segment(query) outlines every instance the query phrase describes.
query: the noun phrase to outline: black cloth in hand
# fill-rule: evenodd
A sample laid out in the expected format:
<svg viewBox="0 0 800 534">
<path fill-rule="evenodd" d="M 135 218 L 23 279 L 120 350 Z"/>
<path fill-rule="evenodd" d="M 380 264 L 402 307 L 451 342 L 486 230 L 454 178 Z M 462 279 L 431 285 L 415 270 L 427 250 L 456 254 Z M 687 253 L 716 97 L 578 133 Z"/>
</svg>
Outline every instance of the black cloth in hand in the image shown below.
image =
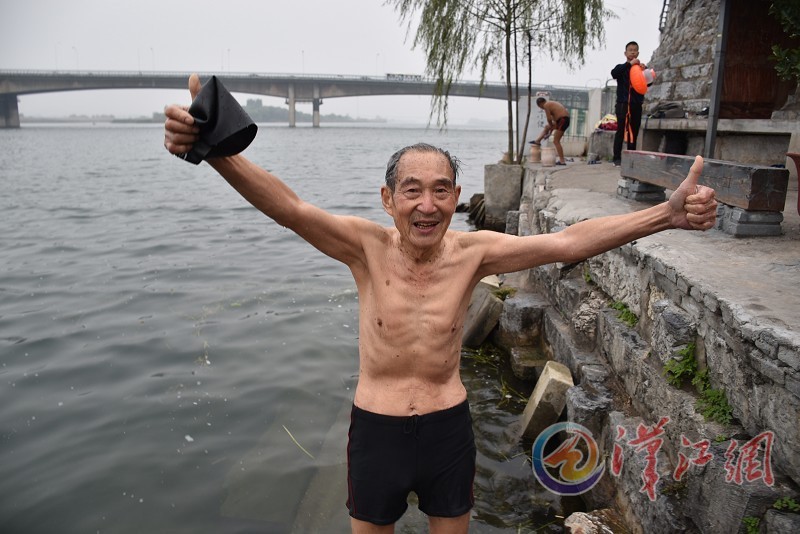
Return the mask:
<svg viewBox="0 0 800 534">
<path fill-rule="evenodd" d="M 178 156 L 187 161 L 196 165 L 208 158 L 230 156 L 241 152 L 256 138 L 257 126 L 215 75 L 204 85 L 191 104 L 189 111 L 199 129 L 199 139 L 193 146 L 190 152 Z"/>
</svg>

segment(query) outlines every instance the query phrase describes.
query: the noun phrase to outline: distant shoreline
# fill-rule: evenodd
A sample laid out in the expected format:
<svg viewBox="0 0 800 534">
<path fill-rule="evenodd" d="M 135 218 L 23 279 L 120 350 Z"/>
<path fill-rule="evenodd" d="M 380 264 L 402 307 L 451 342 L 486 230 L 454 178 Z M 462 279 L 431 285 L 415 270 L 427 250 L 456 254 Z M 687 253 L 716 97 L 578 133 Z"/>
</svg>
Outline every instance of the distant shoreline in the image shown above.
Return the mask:
<svg viewBox="0 0 800 534">
<path fill-rule="evenodd" d="M 41 123 L 105 123 L 128 124 L 162 124 L 165 120 L 165 116 L 155 117 L 142 117 L 120 118 L 113 116 L 85 116 L 51 117 L 27 116 L 20 115 L 20 123 L 28 123 L 32 124 Z M 388 123 L 387 119 L 381 118 L 372 118 L 374 119 L 342 117 L 337 115 L 337 116 L 326 119 L 325 115 L 320 118 L 326 122 L 349 123 Z M 285 123 L 285 120 L 275 119 L 273 120 L 256 120 L 257 123 Z M 311 120 L 306 121 L 297 119 L 297 123 L 311 123 Z"/>
<path fill-rule="evenodd" d="M 29 125 L 42 124 L 117 124 L 121 125 L 128 124 L 163 124 L 165 119 L 163 116 L 159 118 L 137 117 L 125 118 L 117 118 L 113 116 L 79 116 L 57 117 L 24 116 L 20 115 L 20 123 Z M 323 124 L 378 124 L 382 125 L 415 124 L 424 127 L 430 127 L 424 122 L 410 123 L 382 118 L 367 119 L 361 118 L 354 119 L 349 117 L 345 118 L 337 115 L 329 118 L 321 117 Z M 481 129 L 503 129 L 506 125 L 501 121 L 489 121 L 477 119 L 471 119 L 464 123 L 449 123 L 449 127 L 463 127 Z M 283 125 L 287 124 L 287 120 L 274 119 L 272 120 L 255 120 L 256 124 L 272 124 Z M 297 124 L 304 127 L 311 124 L 310 120 L 297 120 Z"/>
</svg>

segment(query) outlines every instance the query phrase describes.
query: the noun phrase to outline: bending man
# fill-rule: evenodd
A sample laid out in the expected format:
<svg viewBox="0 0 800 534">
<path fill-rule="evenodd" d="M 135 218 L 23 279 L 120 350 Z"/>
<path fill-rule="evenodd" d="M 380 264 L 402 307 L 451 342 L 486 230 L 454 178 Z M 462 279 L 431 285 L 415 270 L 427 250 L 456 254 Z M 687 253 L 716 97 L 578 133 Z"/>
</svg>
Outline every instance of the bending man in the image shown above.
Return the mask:
<svg viewBox="0 0 800 534">
<path fill-rule="evenodd" d="M 555 165 L 566 165 L 563 149 L 560 141 L 570 124 L 570 118 L 569 113 L 563 105 L 554 100 L 548 101 L 543 97 L 539 97 L 536 101 L 537 106 L 545 111 L 547 124 L 537 139 L 531 142 L 536 145 L 539 145 L 543 139 L 548 138 L 554 131 L 553 138 L 553 142 L 557 152 L 558 158 Z"/>
</svg>

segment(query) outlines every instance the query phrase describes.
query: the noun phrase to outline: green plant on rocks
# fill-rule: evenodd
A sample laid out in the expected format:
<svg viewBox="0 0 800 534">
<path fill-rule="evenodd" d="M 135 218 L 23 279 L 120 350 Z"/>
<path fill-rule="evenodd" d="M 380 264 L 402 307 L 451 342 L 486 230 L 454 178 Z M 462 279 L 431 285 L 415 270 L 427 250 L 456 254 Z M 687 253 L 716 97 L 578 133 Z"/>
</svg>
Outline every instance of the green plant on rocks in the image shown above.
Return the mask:
<svg viewBox="0 0 800 534">
<path fill-rule="evenodd" d="M 702 414 L 706 419 L 718 422 L 726 425 L 731 423 L 733 419 L 732 409 L 727 400 L 724 390 L 712 388 L 710 382 L 708 375 L 708 370 L 704 369 L 696 374 L 692 381 L 700 396 L 697 402 L 697 407 Z"/>
<path fill-rule="evenodd" d="M 639 319 L 628 307 L 627 305 L 620 301 L 616 301 L 611 304 L 611 308 L 618 311 L 617 318 L 624 322 L 630 327 L 634 327 L 638 323 Z"/>
<path fill-rule="evenodd" d="M 590 285 L 594 285 L 593 278 L 592 280 L 591 274 L 588 263 L 584 263 L 583 274 L 583 278 L 586 284 Z"/>
<path fill-rule="evenodd" d="M 743 518 L 742 522 L 745 527 L 746 534 L 758 534 L 760 531 L 759 524 L 760 526 L 760 518 L 752 516 L 747 516 Z"/>
<path fill-rule="evenodd" d="M 712 420 L 726 425 L 731 423 L 733 419 L 732 409 L 727 400 L 724 390 L 710 388 L 702 391 L 701 396 L 697 403 L 697 407 L 706 419 Z"/>
<path fill-rule="evenodd" d="M 663 373 L 667 378 L 668 383 L 676 387 L 682 387 L 684 379 L 690 379 L 692 385 L 694 385 L 699 395 L 696 406 L 699 411 L 706 419 L 727 425 L 731 423 L 733 419 L 732 409 L 727 400 L 724 389 L 712 389 L 707 369 L 699 370 L 696 357 L 696 347 L 695 343 L 689 343 L 685 348 L 678 352 L 677 357 L 671 359 L 664 365 Z"/>
<path fill-rule="evenodd" d="M 787 496 L 785 496 L 776 500 L 772 507 L 778 510 L 783 510 L 796 513 L 800 513 L 800 504 L 792 498 Z"/>
<path fill-rule="evenodd" d="M 702 392 L 706 390 L 710 389 L 710 380 L 708 376 L 708 369 L 703 369 L 702 371 L 698 371 L 691 381 L 692 385 L 694 385 L 698 392 Z"/>
<path fill-rule="evenodd" d="M 722 443 L 730 439 L 730 436 L 723 434 L 717 434 L 719 435 L 715 436 L 714 441 L 716 443 Z"/>
<path fill-rule="evenodd" d="M 504 301 L 508 298 L 512 297 L 517 293 L 517 288 L 511 287 L 507 287 L 503 286 L 493 291 L 493 294 L 501 300 Z"/>
<path fill-rule="evenodd" d="M 694 343 L 691 343 L 677 353 L 678 358 L 671 358 L 664 366 L 663 373 L 666 377 L 668 383 L 676 387 L 682 387 L 684 378 L 689 378 L 694 384 L 698 369 L 697 362 L 694 354 L 696 348 Z"/>
</svg>

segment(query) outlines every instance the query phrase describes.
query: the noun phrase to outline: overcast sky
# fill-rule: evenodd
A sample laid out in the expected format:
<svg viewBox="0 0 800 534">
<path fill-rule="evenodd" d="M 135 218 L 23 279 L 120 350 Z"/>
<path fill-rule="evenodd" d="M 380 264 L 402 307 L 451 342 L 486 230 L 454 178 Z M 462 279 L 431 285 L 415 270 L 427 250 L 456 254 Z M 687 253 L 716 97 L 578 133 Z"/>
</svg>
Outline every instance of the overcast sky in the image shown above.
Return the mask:
<svg viewBox="0 0 800 534">
<path fill-rule="evenodd" d="M 368 75 L 383 75 L 387 73 L 424 73 L 424 51 L 412 48 L 413 32 L 409 35 L 394 9 L 377 0 L 0 0 L 0 69 L 86 70 L 243 72 Z M 658 22 L 662 0 L 606 0 L 606 6 L 620 17 L 606 24 L 606 47 L 589 53 L 585 65 L 566 66 L 541 59 L 534 66 L 534 83 L 583 87 L 605 85 L 615 64 L 624 61 L 624 44 L 632 39 L 640 43 L 641 57 L 647 63 L 659 42 Z M 188 103 L 188 92 L 153 90 L 82 91 L 20 97 L 20 113 L 31 116 L 60 116 L 74 114 L 112 114 L 120 117 L 148 115 L 173 102 Z M 326 98 L 321 109 L 322 114 L 336 113 L 369 118 L 379 116 L 393 120 L 427 121 L 430 98 L 421 96 Z M 450 121 L 456 123 L 473 118 L 489 120 L 504 118 L 504 104 L 499 101 L 454 97 L 450 103 Z M 258 96 L 267 105 L 285 105 L 281 99 Z M 310 113 L 311 104 L 300 104 L 297 109 Z M 492 81 L 500 81 L 499 73 L 492 74 Z M 463 79 L 476 80 L 478 75 L 467 75 Z M 253 95 L 235 95 L 240 101 Z"/>
</svg>

